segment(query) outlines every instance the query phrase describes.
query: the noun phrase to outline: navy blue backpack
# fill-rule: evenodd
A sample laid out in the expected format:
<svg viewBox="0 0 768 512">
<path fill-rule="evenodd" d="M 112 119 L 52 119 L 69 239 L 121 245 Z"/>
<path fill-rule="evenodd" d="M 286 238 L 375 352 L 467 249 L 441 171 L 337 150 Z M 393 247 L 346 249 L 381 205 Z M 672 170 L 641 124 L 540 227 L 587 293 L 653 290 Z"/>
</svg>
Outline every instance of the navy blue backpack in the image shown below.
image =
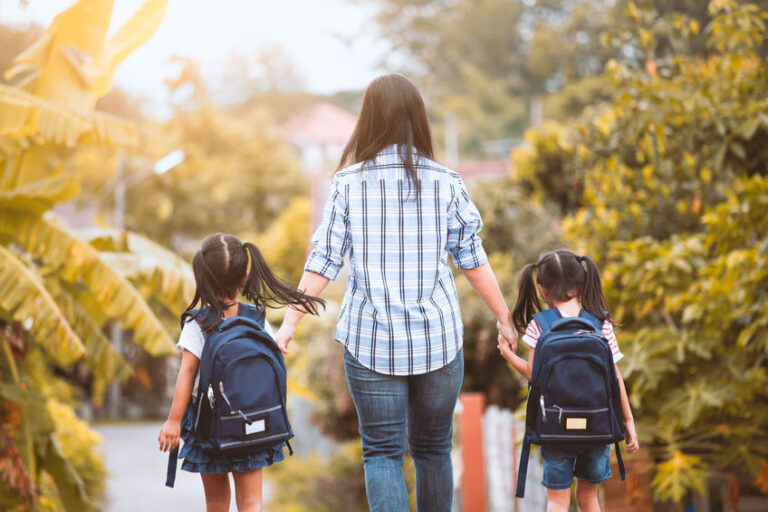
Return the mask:
<svg viewBox="0 0 768 512">
<path fill-rule="evenodd" d="M 626 479 L 619 443 L 624 440 L 624 427 L 621 418 L 620 392 L 611 349 L 602 332 L 602 321 L 582 309 L 578 317 L 563 317 L 556 307 L 533 315 L 541 331 L 536 347 L 526 411 L 526 429 L 520 460 L 516 496 L 520 498 L 524 496 L 527 467 L 531 444 L 554 447 L 566 451 L 577 451 L 614 443 L 621 479 Z"/>
<path fill-rule="evenodd" d="M 201 356 L 199 370 L 200 377 L 194 427 L 196 441 L 203 451 L 221 454 L 250 454 L 287 442 L 291 455 L 293 451 L 288 440 L 294 436 L 287 416 L 286 401 L 287 373 L 282 353 L 264 327 L 265 315 L 264 311 L 252 305 L 240 303 L 237 316 L 225 319 L 207 335 Z M 178 447 L 170 454 L 167 485 L 173 488 L 178 452 Z"/>
</svg>

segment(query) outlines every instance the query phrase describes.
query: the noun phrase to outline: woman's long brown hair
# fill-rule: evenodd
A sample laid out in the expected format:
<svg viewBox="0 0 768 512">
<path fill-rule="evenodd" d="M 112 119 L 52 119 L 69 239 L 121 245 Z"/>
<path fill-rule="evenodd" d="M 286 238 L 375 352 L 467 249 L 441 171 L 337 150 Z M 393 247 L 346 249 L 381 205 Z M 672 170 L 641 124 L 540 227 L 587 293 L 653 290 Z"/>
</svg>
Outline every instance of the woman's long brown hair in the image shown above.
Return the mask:
<svg viewBox="0 0 768 512">
<path fill-rule="evenodd" d="M 376 78 L 367 88 L 358 120 L 352 135 L 343 151 L 337 171 L 348 165 L 372 160 L 381 150 L 390 145 L 398 145 L 398 151 L 410 183 L 418 193 L 419 185 L 417 176 L 415 154 L 428 158 L 434 159 L 431 131 L 423 99 L 415 85 L 402 75 L 396 74 L 388 74 Z"/>
</svg>

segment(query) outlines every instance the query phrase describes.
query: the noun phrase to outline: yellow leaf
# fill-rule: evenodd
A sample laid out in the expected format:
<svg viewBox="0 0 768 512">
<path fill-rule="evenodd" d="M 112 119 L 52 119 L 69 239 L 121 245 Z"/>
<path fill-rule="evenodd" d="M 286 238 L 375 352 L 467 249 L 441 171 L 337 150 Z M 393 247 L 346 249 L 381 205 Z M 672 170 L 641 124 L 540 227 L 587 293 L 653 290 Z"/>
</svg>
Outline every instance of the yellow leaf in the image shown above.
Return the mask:
<svg viewBox="0 0 768 512">
<path fill-rule="evenodd" d="M 81 357 L 85 351 L 83 343 L 67 321 L 62 312 L 36 273 L 5 247 L 0 246 L 0 310 L 23 326 L 56 363 L 62 366 L 68 366 Z"/>
</svg>

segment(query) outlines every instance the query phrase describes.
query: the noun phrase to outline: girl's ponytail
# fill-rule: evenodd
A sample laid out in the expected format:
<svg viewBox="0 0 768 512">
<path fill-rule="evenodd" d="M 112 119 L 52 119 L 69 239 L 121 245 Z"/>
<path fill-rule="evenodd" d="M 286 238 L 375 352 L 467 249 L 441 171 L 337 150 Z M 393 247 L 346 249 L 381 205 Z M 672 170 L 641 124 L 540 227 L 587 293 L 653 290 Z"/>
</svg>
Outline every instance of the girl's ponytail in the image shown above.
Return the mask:
<svg viewBox="0 0 768 512">
<path fill-rule="evenodd" d="M 203 333 L 208 333 L 216 327 L 224 318 L 224 310 L 229 306 L 218 298 L 222 296 L 220 287 L 215 277 L 206 263 L 202 249 L 197 251 L 192 260 L 192 267 L 196 285 L 195 295 L 181 317 L 181 324 L 182 328 L 188 320 L 197 320 Z M 198 311 L 193 314 L 192 310 L 199 307 Z"/>
<path fill-rule="evenodd" d="M 534 314 L 542 310 L 541 302 L 538 297 L 534 276 L 537 264 L 529 263 L 523 269 L 518 280 L 518 285 L 519 289 L 517 299 L 512 314 L 512 318 L 513 324 L 518 333 L 522 334 L 531 320 Z"/>
<path fill-rule="evenodd" d="M 303 309 L 306 313 L 318 314 L 317 305 L 325 306 L 325 301 L 320 298 L 307 295 L 301 291 L 289 285 L 272 273 L 258 248 L 250 242 L 243 243 L 243 249 L 249 254 L 251 263 L 243 288 L 243 295 L 250 301 L 262 308 L 267 307 L 274 303 L 282 305 L 288 305 Z"/>
<path fill-rule="evenodd" d="M 586 275 L 581 298 L 582 308 L 602 321 L 611 320 L 606 297 L 604 293 L 598 268 L 592 259 L 587 256 L 581 256 L 577 258 L 584 263 Z"/>
</svg>

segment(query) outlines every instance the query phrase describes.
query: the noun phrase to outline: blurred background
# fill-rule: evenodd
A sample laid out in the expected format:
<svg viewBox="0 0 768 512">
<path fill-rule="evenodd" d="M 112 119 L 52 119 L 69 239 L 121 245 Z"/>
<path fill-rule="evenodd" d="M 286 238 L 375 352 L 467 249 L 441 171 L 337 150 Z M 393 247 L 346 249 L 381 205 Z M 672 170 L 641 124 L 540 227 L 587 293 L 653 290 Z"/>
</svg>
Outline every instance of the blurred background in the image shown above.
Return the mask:
<svg viewBox="0 0 768 512">
<path fill-rule="evenodd" d="M 630 393 L 643 449 L 630 459 L 627 483 L 611 480 L 600 490 L 604 510 L 768 511 L 768 42 L 768 0 L 289 0 L 278 2 L 175 0 L 0 0 L 0 510 L 203 510 L 202 486 L 195 475 L 181 473 L 175 491 L 162 487 L 166 458 L 156 450 L 156 435 L 170 405 L 177 366 L 178 318 L 195 290 L 188 261 L 205 235 L 222 230 L 258 244 L 272 268 L 289 282 L 298 281 L 331 176 L 354 125 L 366 85 L 381 72 L 402 72 L 416 83 L 425 96 L 440 161 L 460 171 L 484 219 L 483 240 L 506 297 L 513 302 L 517 272 L 545 250 L 562 246 L 592 256 L 601 267 L 625 359 L 619 365 Z M 291 418 L 296 432 L 296 456 L 265 471 L 266 511 L 367 511 L 356 415 L 344 379 L 341 347 L 331 339 L 345 280 L 342 276 L 325 293 L 330 305 L 321 317 L 304 321 L 288 362 Z M 455 510 L 469 512 L 546 510 L 534 456 L 525 501 L 513 498 L 526 385 L 497 354 L 495 321 L 462 278 L 457 278 L 465 328 L 466 377 L 455 429 Z M 268 315 L 279 326 L 282 310 Z"/>
</svg>

